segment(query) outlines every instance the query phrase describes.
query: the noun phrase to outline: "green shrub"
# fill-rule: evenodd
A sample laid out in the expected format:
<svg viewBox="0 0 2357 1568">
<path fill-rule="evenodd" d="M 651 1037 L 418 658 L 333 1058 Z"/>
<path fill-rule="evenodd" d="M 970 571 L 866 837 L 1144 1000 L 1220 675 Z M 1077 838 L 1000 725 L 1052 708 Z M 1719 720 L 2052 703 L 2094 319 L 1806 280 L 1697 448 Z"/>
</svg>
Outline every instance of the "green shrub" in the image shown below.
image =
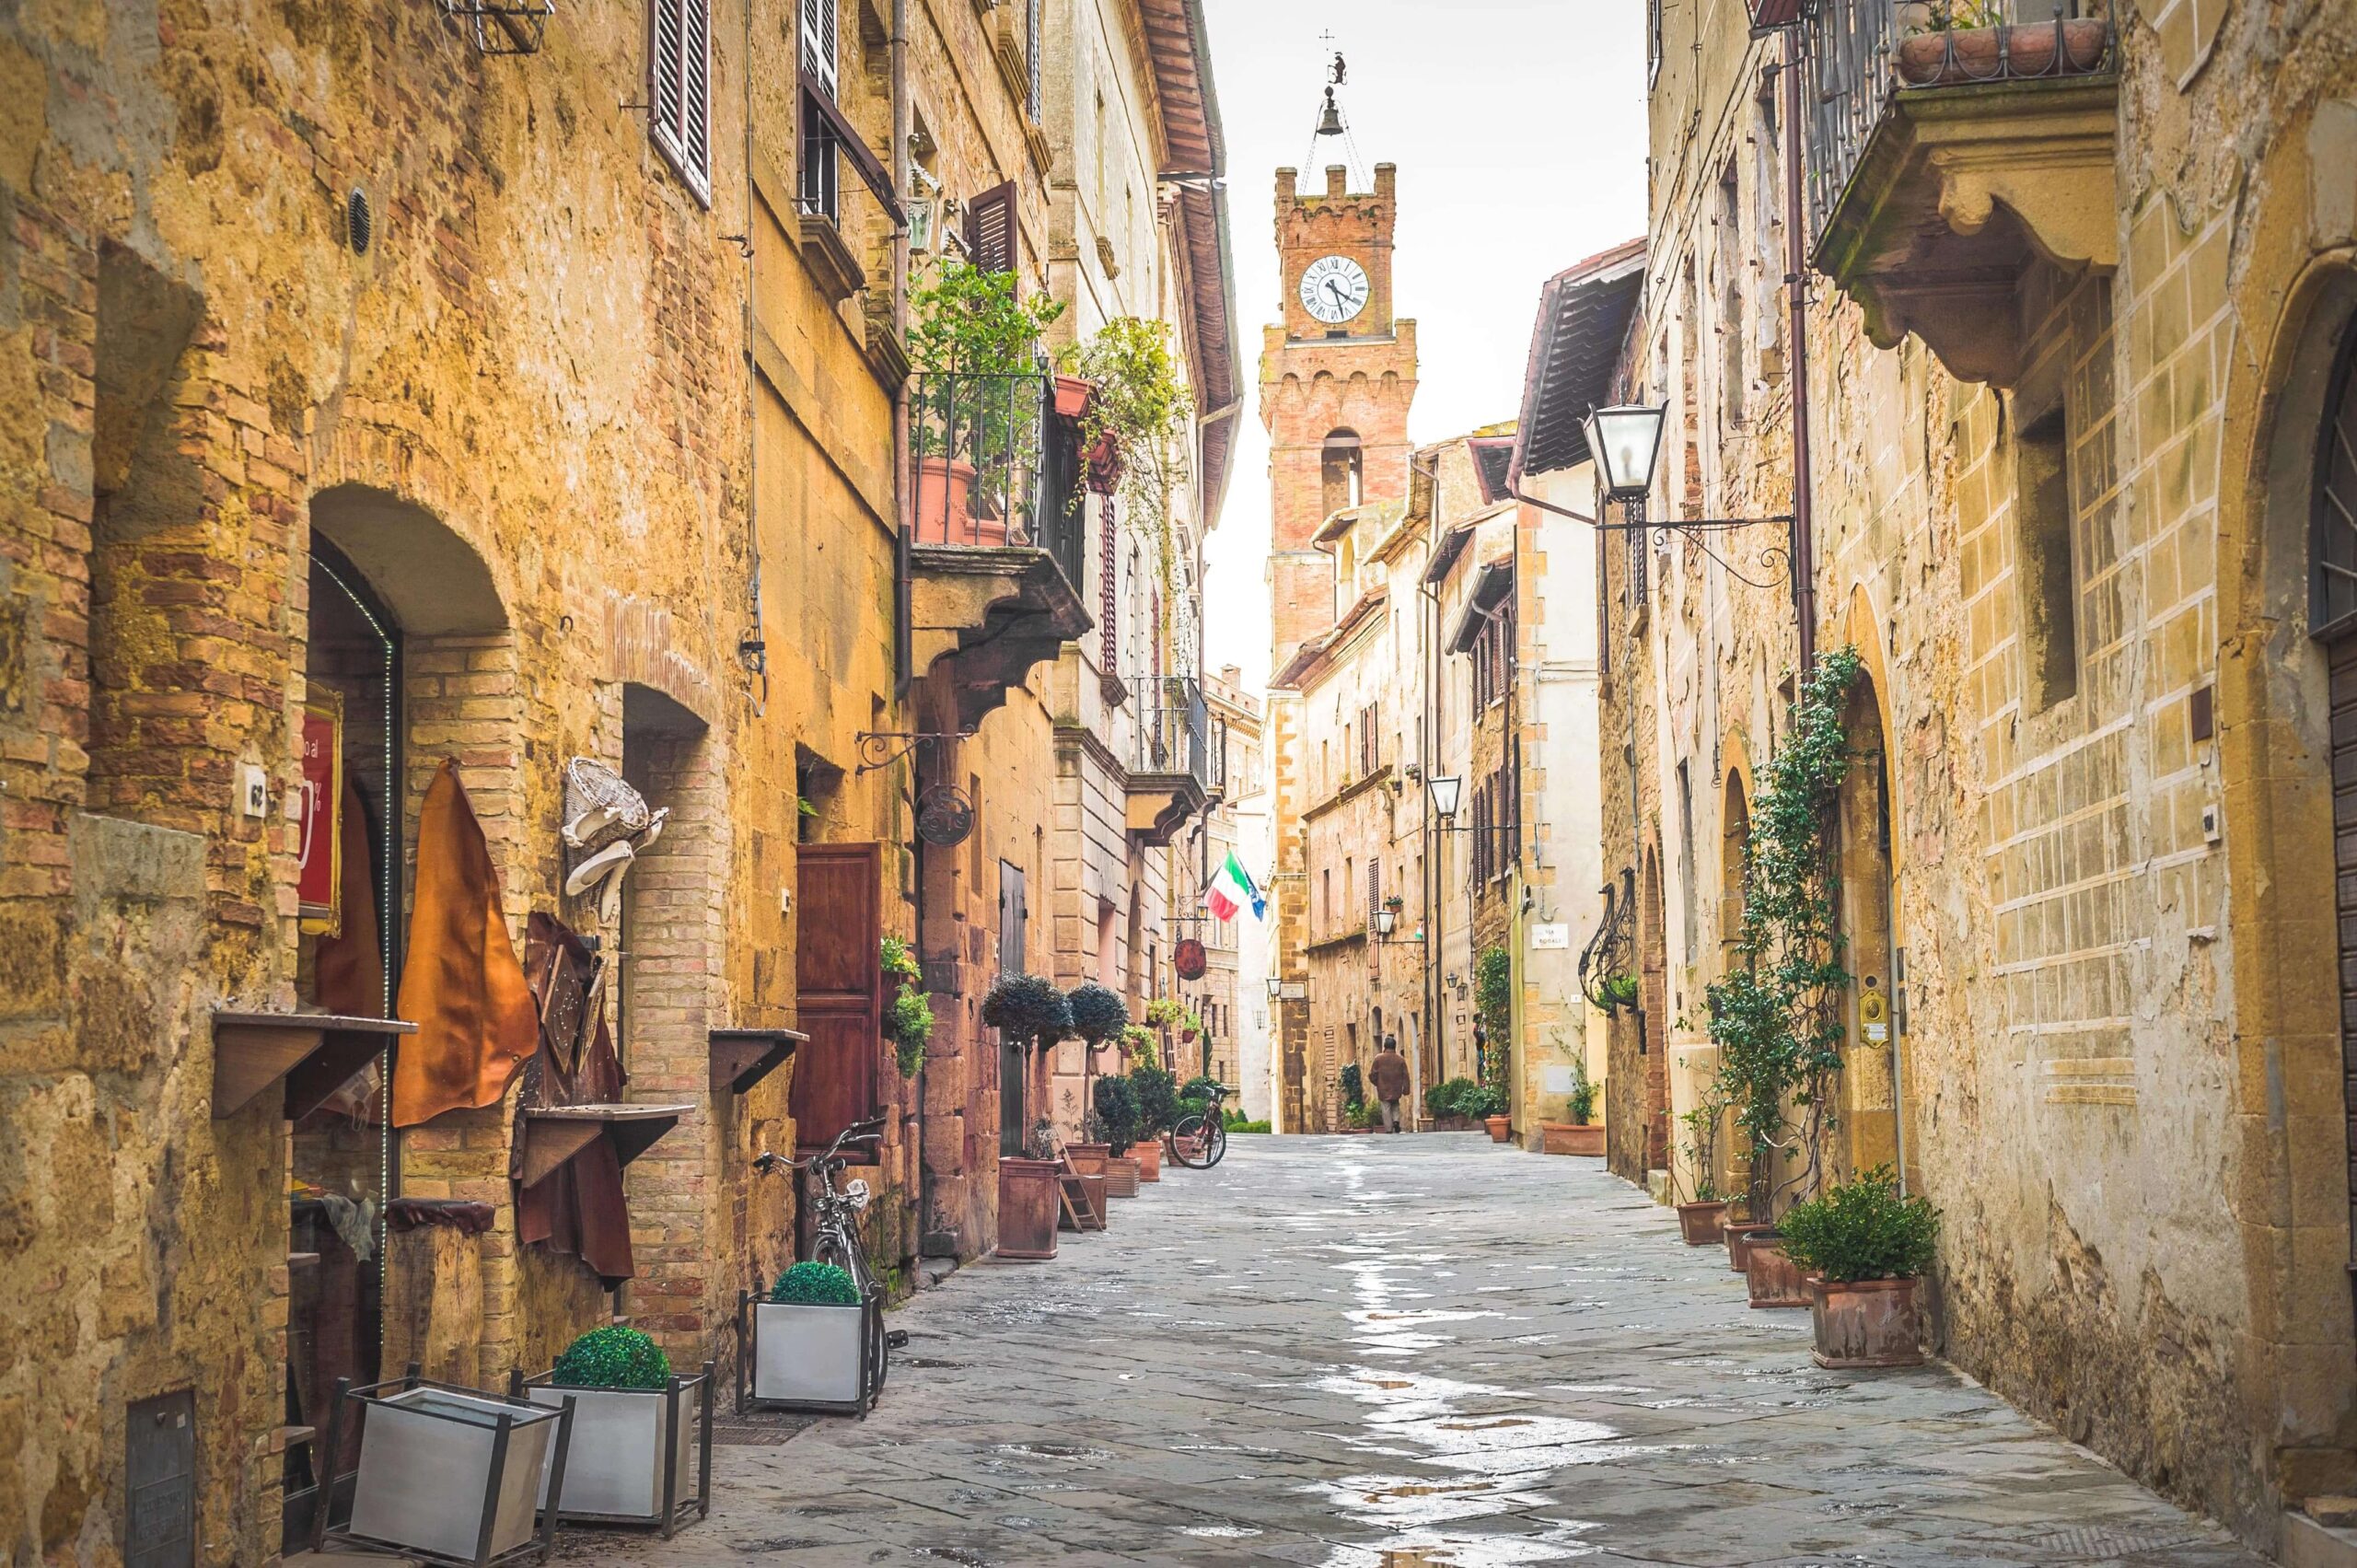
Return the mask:
<svg viewBox="0 0 2357 1568">
<path fill-rule="evenodd" d="M 1833 1283 L 1922 1275 L 1934 1260 L 1938 1217 L 1936 1209 L 1922 1196 L 1900 1198 L 1889 1166 L 1871 1170 L 1853 1182 L 1834 1186 L 1817 1198 L 1792 1207 L 1777 1223 L 1788 1258 Z"/>
<path fill-rule="evenodd" d="M 1120 1036 L 1129 1021 L 1125 1001 L 1116 993 L 1092 981 L 1074 988 L 1067 996 L 1074 1035 L 1094 1048 Z"/>
<path fill-rule="evenodd" d="M 1573 1123 L 1585 1125 L 1590 1122 L 1596 1093 L 1596 1086 L 1587 1074 L 1584 1051 L 1573 1060 L 1573 1084 L 1567 1099 L 1568 1119 Z"/>
<path fill-rule="evenodd" d="M 1606 977 L 1597 988 L 1608 1010 L 1636 1006 L 1640 996 L 1639 981 L 1635 975 L 1617 974 Z"/>
<path fill-rule="evenodd" d="M 1144 1025 L 1131 1023 L 1124 1027 L 1119 1037 L 1120 1049 L 1134 1062 L 1152 1062 L 1159 1056 L 1159 1043 L 1155 1032 Z"/>
<path fill-rule="evenodd" d="M 1354 1109 L 1364 1103 L 1364 1073 L 1357 1063 L 1350 1063 L 1341 1067 L 1339 1076 L 1339 1083 L 1345 1109 Z"/>
<path fill-rule="evenodd" d="M 1128 1076 L 1109 1075 L 1096 1079 L 1093 1091 L 1097 1128 L 1114 1155 L 1122 1155 L 1136 1141 L 1140 1129 L 1140 1109 L 1137 1090 Z"/>
<path fill-rule="evenodd" d="M 1424 1103 L 1426 1113 L 1436 1119 L 1467 1117 L 1476 1114 L 1466 1108 L 1467 1097 L 1478 1094 L 1480 1086 L 1470 1078 L 1457 1077 L 1434 1086 L 1424 1093 Z"/>
<path fill-rule="evenodd" d="M 1346 1107 L 1345 1115 L 1348 1125 L 1355 1129 L 1369 1130 L 1375 1125 L 1377 1115 L 1376 1108 L 1371 1103 L 1363 1100 L 1351 1103 Z"/>
<path fill-rule="evenodd" d="M 671 1368 L 664 1351 L 645 1333 L 627 1326 L 613 1325 L 592 1330 L 577 1337 L 555 1361 L 552 1381 L 563 1387 L 621 1389 L 663 1389 L 671 1376 Z"/>
<path fill-rule="evenodd" d="M 989 991 L 981 1009 L 981 1020 L 1013 1039 L 1047 1046 L 1073 1032 L 1074 1022 L 1070 1005 L 1062 992 L 1045 978 L 1026 973 L 1003 977 Z"/>
<path fill-rule="evenodd" d="M 1137 1133 L 1145 1136 L 1155 1135 L 1173 1128 L 1181 1113 L 1174 1075 L 1162 1068 L 1149 1065 L 1132 1068 L 1128 1076 L 1138 1105 Z"/>
<path fill-rule="evenodd" d="M 922 1069 L 935 1023 L 928 995 L 912 984 L 903 981 L 887 1008 L 886 1031 L 894 1043 L 897 1067 L 903 1077 L 914 1078 Z"/>
<path fill-rule="evenodd" d="M 1206 1075 L 1199 1074 L 1188 1080 L 1178 1091 L 1178 1099 L 1189 1110 L 1199 1112 L 1207 1105 L 1217 1084 L 1217 1080 Z"/>
<path fill-rule="evenodd" d="M 1187 1014 L 1183 1005 L 1174 998 L 1158 997 L 1148 1001 L 1145 1010 L 1146 1024 L 1158 1028 L 1180 1026 Z"/>
<path fill-rule="evenodd" d="M 1485 1029 L 1489 1054 L 1503 1059 L 1512 1027 L 1513 968 L 1512 955 L 1504 946 L 1492 946 L 1482 950 L 1477 957 L 1475 967 L 1475 1008 Z M 1491 1064 L 1485 1062 L 1480 1069 L 1484 1077 L 1492 1076 Z"/>
<path fill-rule="evenodd" d="M 1226 1123 L 1226 1131 L 1231 1133 L 1269 1133 L 1272 1129 L 1268 1120 L 1251 1120 L 1246 1118 L 1239 1112 Z"/>
<path fill-rule="evenodd" d="M 771 1301 L 780 1304 L 810 1306 L 817 1305 L 854 1306 L 861 1304 L 858 1288 L 851 1274 L 838 1264 L 807 1261 L 795 1264 L 777 1278 L 771 1294 Z"/>
</svg>

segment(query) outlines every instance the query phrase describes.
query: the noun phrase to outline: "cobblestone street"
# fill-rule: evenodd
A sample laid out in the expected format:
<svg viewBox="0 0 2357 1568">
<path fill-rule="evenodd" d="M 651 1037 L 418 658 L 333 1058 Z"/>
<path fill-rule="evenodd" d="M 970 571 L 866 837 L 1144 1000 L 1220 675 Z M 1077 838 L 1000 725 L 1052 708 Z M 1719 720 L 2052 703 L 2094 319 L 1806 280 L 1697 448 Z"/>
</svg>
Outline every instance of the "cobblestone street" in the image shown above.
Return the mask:
<svg viewBox="0 0 2357 1568">
<path fill-rule="evenodd" d="M 1311 1564 L 2099 1564 L 2226 1568 L 2260 1560 L 1945 1369 L 1843 1376 L 1813 1366 L 1805 1313 L 1752 1311 L 1721 1249 L 1680 1246 L 1673 1217 L 1586 1160 L 1535 1158 L 1466 1134 L 1238 1141 L 1213 1172 L 1173 1171 L 1117 1209 L 1109 1233 L 1066 1237 L 1054 1263 L 975 1265 L 894 1317 L 912 1337 L 867 1422 L 825 1421 L 785 1441 L 716 1449 L 714 1516 L 669 1543 L 575 1534 L 568 1561 L 677 1564 L 1289 1562 Z"/>
</svg>

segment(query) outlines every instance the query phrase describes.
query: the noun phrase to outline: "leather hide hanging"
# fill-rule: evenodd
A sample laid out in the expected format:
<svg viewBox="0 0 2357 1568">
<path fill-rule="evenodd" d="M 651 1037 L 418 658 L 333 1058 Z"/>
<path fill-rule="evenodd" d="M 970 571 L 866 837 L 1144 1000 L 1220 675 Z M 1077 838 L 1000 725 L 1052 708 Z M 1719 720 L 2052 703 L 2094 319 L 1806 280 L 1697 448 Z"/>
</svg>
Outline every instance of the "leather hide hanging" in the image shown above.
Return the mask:
<svg viewBox="0 0 2357 1568">
<path fill-rule="evenodd" d="M 575 932 L 552 916 L 536 911 L 528 926 L 527 970 L 539 1013 L 540 1052 L 527 1064 L 511 1146 L 511 1178 L 519 1176 L 530 1131 L 527 1109 L 620 1102 L 626 1081 L 603 1015 L 604 963 Z M 538 1186 L 517 1188 L 518 1240 L 578 1256 L 610 1290 L 635 1274 L 621 1166 L 611 1141 L 600 1135 Z"/>
</svg>

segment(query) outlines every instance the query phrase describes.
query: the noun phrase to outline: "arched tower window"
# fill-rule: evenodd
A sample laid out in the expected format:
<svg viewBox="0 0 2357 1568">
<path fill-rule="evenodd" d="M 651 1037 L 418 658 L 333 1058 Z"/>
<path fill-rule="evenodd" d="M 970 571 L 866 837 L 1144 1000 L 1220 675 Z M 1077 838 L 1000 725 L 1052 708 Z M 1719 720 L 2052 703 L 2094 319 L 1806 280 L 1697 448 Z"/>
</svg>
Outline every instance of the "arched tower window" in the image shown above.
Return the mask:
<svg viewBox="0 0 2357 1568">
<path fill-rule="evenodd" d="M 1336 429 L 1324 437 L 1321 455 L 1322 500 L 1324 513 L 1329 516 L 1337 510 L 1359 505 L 1364 495 L 1364 456 L 1358 435 L 1348 429 Z"/>
</svg>

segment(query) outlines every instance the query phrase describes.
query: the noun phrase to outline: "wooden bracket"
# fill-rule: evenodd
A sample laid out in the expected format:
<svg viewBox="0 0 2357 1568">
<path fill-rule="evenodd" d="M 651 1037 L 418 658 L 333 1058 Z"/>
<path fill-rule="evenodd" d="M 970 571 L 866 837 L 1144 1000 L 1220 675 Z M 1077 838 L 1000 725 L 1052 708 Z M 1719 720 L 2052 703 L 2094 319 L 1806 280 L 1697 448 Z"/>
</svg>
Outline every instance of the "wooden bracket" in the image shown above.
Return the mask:
<svg viewBox="0 0 2357 1568">
<path fill-rule="evenodd" d="M 237 1114 L 275 1084 L 285 1083 L 282 1115 L 296 1121 L 319 1107 L 377 1056 L 391 1038 L 415 1032 L 416 1025 L 401 1020 L 302 1012 L 248 1013 L 223 1010 L 213 1013 L 214 1075 L 213 1117 L 218 1121 Z"/>
<path fill-rule="evenodd" d="M 709 1032 L 710 1066 L 713 1089 L 716 1096 L 723 1088 L 741 1097 L 790 1058 L 809 1037 L 801 1031 L 784 1028 L 715 1028 Z"/>
</svg>

